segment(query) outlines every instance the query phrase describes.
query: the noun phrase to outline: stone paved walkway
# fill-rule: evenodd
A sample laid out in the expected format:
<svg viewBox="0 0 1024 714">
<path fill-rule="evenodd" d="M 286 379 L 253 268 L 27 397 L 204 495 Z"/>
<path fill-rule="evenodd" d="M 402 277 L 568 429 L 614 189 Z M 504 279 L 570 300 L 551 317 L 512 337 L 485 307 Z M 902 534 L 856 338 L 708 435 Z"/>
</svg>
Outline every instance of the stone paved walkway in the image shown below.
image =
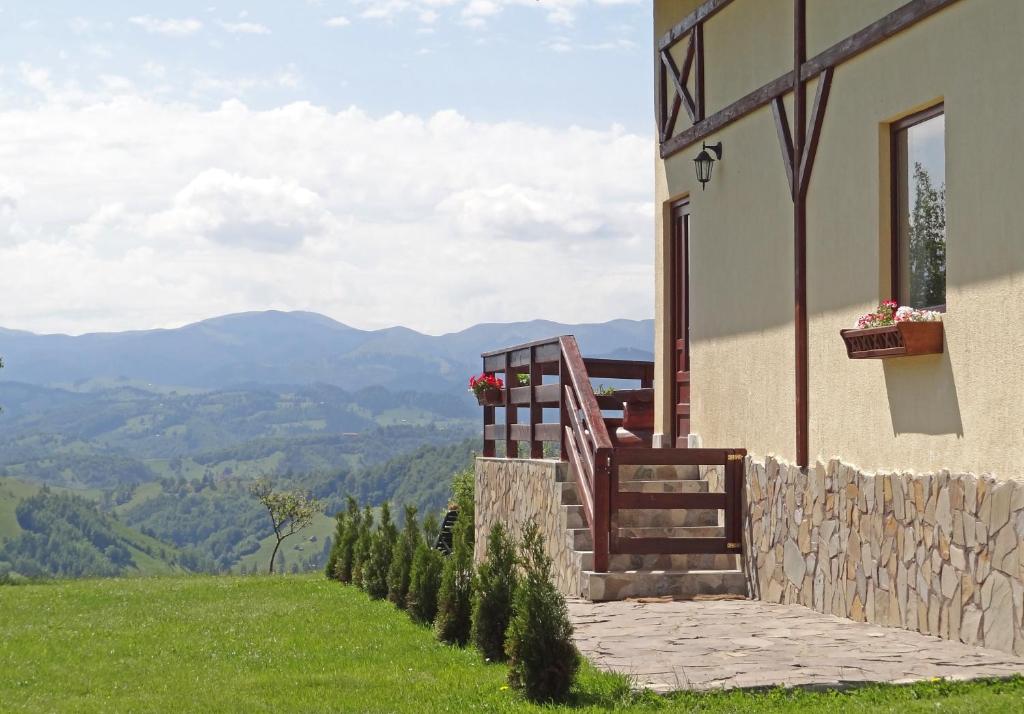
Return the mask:
<svg viewBox="0 0 1024 714">
<path fill-rule="evenodd" d="M 774 685 L 824 687 L 869 682 L 903 683 L 936 677 L 963 679 L 1024 673 L 1024 659 L 899 629 L 881 627 L 829 616 L 798 606 L 775 605 L 757 601 L 688 601 L 643 603 L 630 601 L 599 603 L 571 599 L 569 606 L 580 651 L 598 667 L 632 675 L 638 685 L 662 692 L 681 689 L 746 688 Z"/>
</svg>

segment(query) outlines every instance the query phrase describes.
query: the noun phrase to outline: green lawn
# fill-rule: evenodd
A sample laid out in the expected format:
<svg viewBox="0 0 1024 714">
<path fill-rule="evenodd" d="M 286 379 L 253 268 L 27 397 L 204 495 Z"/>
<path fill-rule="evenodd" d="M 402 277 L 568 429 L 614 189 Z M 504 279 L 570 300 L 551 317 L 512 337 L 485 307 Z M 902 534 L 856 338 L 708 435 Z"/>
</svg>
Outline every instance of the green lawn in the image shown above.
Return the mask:
<svg viewBox="0 0 1024 714">
<path fill-rule="evenodd" d="M 70 581 L 0 588 L 0 707 L 2 711 L 148 712 L 152 711 L 253 712 L 365 711 L 370 712 L 493 712 L 542 710 L 525 704 L 505 686 L 506 668 L 482 663 L 476 652 L 437 645 L 429 630 L 414 625 L 385 602 L 371 602 L 361 592 L 311 576 L 281 577 L 193 577 Z M 1024 681 L 963 684 L 931 683 L 908 688 L 872 687 L 845 693 L 772 692 L 677 696 L 668 700 L 649 694 L 631 695 L 624 679 L 585 669 L 571 706 L 544 711 L 607 711 L 777 712 L 782 711 L 1007 712 L 1024 710 Z"/>
</svg>

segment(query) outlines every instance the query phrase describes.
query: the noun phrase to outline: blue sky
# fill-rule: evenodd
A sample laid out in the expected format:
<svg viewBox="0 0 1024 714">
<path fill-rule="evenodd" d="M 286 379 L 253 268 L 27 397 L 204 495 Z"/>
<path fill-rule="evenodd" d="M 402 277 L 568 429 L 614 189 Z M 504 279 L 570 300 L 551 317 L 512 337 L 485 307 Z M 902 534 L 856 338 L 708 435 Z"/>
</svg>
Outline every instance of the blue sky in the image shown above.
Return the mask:
<svg viewBox="0 0 1024 714">
<path fill-rule="evenodd" d="M 359 328 L 403 324 L 432 333 L 458 329 L 477 322 L 545 318 L 574 322 L 651 316 L 653 288 L 653 156 L 649 2 L 625 0 L 303 0 L 235 3 L 73 2 L 0 2 L 0 257 L 12 277 L 0 287 L 0 326 L 66 332 L 170 326 L 231 311 L 274 308 L 318 310 Z M 502 285 L 483 279 L 499 264 L 526 277 L 522 285 Z M 607 289 L 587 292 L 599 279 Z"/>
<path fill-rule="evenodd" d="M 48 67 L 56 79 L 75 81 L 86 89 L 114 76 L 169 97 L 207 104 L 238 96 L 255 108 L 268 108 L 301 98 L 336 110 L 354 104 L 372 113 L 398 111 L 428 114 L 453 107 L 477 120 L 516 119 L 539 123 L 602 125 L 618 122 L 635 131 L 647 131 L 651 119 L 649 2 L 597 2 L 416 0 L 228 2 L 20 2 L 3 4 L 0 60 L 13 67 L 21 63 Z"/>
</svg>

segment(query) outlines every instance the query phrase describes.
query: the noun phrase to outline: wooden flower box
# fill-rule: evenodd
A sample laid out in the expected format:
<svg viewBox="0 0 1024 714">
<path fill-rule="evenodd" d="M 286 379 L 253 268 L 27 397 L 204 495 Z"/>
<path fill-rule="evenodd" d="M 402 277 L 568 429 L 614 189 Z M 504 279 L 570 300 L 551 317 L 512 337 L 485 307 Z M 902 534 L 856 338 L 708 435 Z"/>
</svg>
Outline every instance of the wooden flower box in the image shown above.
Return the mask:
<svg viewBox="0 0 1024 714">
<path fill-rule="evenodd" d="M 477 402 L 481 406 L 501 406 L 504 402 L 504 391 L 494 388 L 489 388 L 476 393 Z"/>
<path fill-rule="evenodd" d="M 907 321 L 884 327 L 858 329 L 845 329 L 840 331 L 850 359 L 872 359 L 933 354 L 941 354 L 943 350 L 943 325 L 942 321 L 912 322 Z"/>
</svg>

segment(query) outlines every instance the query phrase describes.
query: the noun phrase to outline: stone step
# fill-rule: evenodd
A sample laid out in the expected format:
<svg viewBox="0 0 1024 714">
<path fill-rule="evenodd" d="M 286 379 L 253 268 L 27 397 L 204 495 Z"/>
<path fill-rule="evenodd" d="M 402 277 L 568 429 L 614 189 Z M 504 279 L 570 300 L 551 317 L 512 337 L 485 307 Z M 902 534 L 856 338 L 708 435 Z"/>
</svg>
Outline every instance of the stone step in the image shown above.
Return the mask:
<svg viewBox="0 0 1024 714">
<path fill-rule="evenodd" d="M 587 525 L 582 505 L 563 505 L 561 508 L 563 519 L 563 526 L 567 529 L 587 528 Z"/>
<path fill-rule="evenodd" d="M 652 481 L 633 481 L 619 482 L 619 492 L 640 493 L 709 493 L 709 483 L 701 480 L 654 480 Z"/>
<path fill-rule="evenodd" d="M 653 527 L 677 527 L 718 526 L 720 510 L 714 509 L 624 509 L 617 512 L 615 525 L 620 528 Z"/>
<path fill-rule="evenodd" d="M 685 599 L 700 595 L 729 595 L 748 596 L 745 574 L 739 570 L 695 570 L 673 571 L 618 571 L 602 573 L 584 570 L 581 574 L 581 596 L 594 601 L 620 600 L 631 597 L 651 597 L 668 596 Z"/>
<path fill-rule="evenodd" d="M 638 493 L 707 493 L 709 486 L 707 482 L 698 480 L 656 480 L 652 481 L 629 481 L 620 483 L 619 490 L 623 492 Z M 580 505 L 582 501 L 578 486 L 573 482 L 561 482 L 561 504 L 566 505 Z"/>
<path fill-rule="evenodd" d="M 740 570 L 739 556 L 730 554 L 610 554 L 609 559 L 609 571 L 659 570 L 664 571 L 705 570 Z M 593 550 L 583 550 L 574 552 L 577 567 L 581 570 L 593 570 Z"/>
<path fill-rule="evenodd" d="M 640 538 L 719 538 L 724 537 L 724 527 L 712 526 L 702 527 L 662 527 L 621 528 L 616 531 L 619 537 Z M 588 551 L 593 549 L 593 541 L 591 532 L 589 528 L 574 528 L 566 530 L 567 542 L 571 549 L 581 551 Z"/>
<path fill-rule="evenodd" d="M 624 509 L 617 512 L 615 527 L 622 528 L 719 526 L 719 511 L 715 509 Z M 561 505 L 564 518 L 564 527 L 568 529 L 589 527 L 585 519 L 582 505 Z"/>
<path fill-rule="evenodd" d="M 716 526 L 691 526 L 685 527 L 665 526 L 643 527 L 619 527 L 618 532 L 619 537 L 638 538 L 725 538 L 725 527 Z"/>
<path fill-rule="evenodd" d="M 620 483 L 627 481 L 678 480 L 700 480 L 699 466 L 681 466 L 661 465 L 655 466 L 633 465 L 621 465 L 619 469 L 619 479 Z"/>
</svg>

